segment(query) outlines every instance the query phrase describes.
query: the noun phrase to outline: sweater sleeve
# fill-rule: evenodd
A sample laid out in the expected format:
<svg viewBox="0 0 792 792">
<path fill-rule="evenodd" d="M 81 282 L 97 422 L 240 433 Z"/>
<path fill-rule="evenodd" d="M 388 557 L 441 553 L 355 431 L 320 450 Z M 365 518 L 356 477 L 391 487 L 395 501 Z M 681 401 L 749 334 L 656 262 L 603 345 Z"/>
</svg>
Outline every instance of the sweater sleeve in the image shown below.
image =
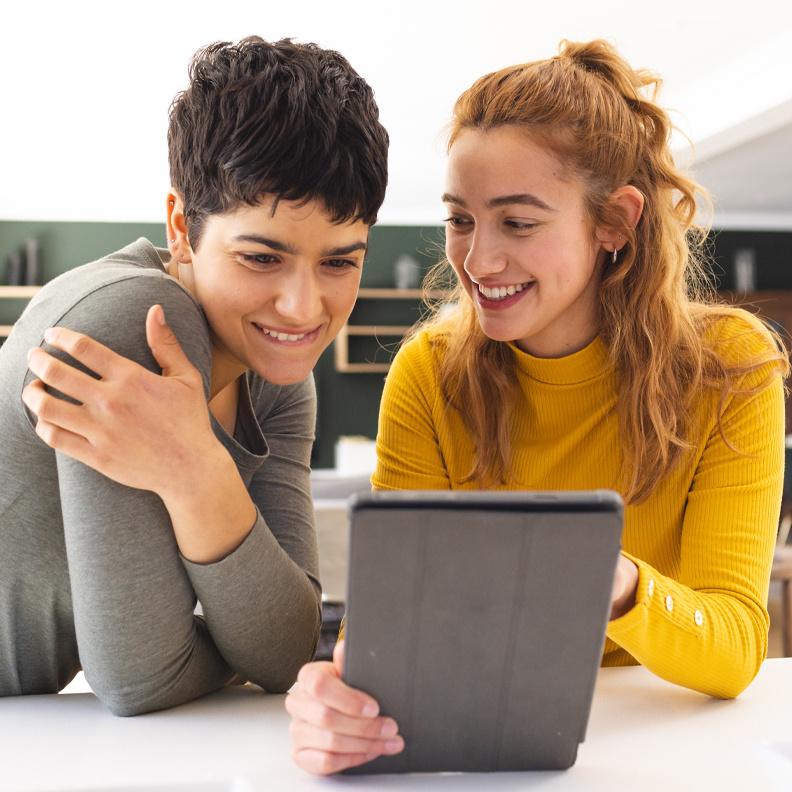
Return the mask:
<svg viewBox="0 0 792 792">
<path fill-rule="evenodd" d="M 252 531 L 235 552 L 215 564 L 201 565 L 182 560 L 201 603 L 208 628 L 224 658 L 236 672 L 270 692 L 284 692 L 293 685 L 300 667 L 313 658 L 321 624 L 321 589 L 318 577 L 318 554 L 310 486 L 310 457 L 314 436 L 316 401 L 312 377 L 296 385 L 280 387 L 274 404 L 267 402 L 260 411 L 259 420 L 270 454 L 247 486 L 259 513 Z"/>
<path fill-rule="evenodd" d="M 431 354 L 427 347 L 429 342 L 424 335 L 407 344 L 399 351 L 388 373 L 381 402 L 377 440 L 377 462 L 372 481 L 373 489 L 412 490 L 451 489 L 451 484 L 441 448 L 433 408 L 433 400 L 439 392 L 432 367 L 421 366 L 422 362 Z"/>
<path fill-rule="evenodd" d="M 204 623 L 193 616 L 196 596 L 181 563 L 169 516 L 160 498 L 152 492 L 125 487 L 66 455 L 57 453 L 57 470 L 77 639 L 82 667 L 93 690 L 114 714 L 129 715 L 175 705 L 224 685 L 233 673 L 217 649 Z M 145 315 L 151 304 L 162 304 L 166 318 L 190 360 L 203 374 L 207 391 L 211 357 L 208 334 L 201 310 L 176 282 L 154 277 L 135 277 L 111 283 L 86 295 L 60 318 L 56 324 L 84 333 L 144 367 L 160 372 L 145 340 Z"/>
<path fill-rule="evenodd" d="M 317 620 L 317 591 L 302 569 L 281 546 L 272 531 L 280 531 L 283 511 L 262 512 L 266 496 L 279 497 L 279 492 L 260 492 L 256 504 L 259 510 L 253 530 L 239 548 L 221 561 L 195 570 L 180 555 L 166 508 L 159 497 L 151 492 L 124 487 L 63 454 L 56 457 L 77 640 L 87 681 L 112 712 L 124 716 L 175 706 L 223 686 L 237 673 L 274 689 L 282 689 L 312 652 Z M 159 373 L 145 339 L 145 316 L 150 305 L 161 303 L 167 320 L 191 362 L 201 372 L 208 395 L 211 349 L 207 326 L 198 303 L 173 280 L 154 277 L 134 277 L 108 285 L 86 296 L 66 313 L 57 324 L 83 332 L 133 361 Z M 304 424 L 299 444 L 303 448 L 314 424 L 305 417 L 314 400 L 296 397 L 294 407 Z M 196 592 L 206 600 L 211 619 L 194 615 Z M 309 552 L 300 561 L 311 568 Z M 273 464 L 260 474 L 266 475 L 279 465 Z"/>
<path fill-rule="evenodd" d="M 769 621 L 766 606 L 771 561 L 777 529 L 783 479 L 784 443 L 784 402 L 782 384 L 778 378 L 769 388 L 749 397 L 733 396 L 722 418 L 727 439 L 738 451 L 731 449 L 715 426 L 698 461 L 685 508 L 680 549 L 679 579 L 670 579 L 637 558 L 632 558 L 639 567 L 639 581 L 635 608 L 608 626 L 607 636 L 656 674 L 672 682 L 721 698 L 735 697 L 753 680 L 766 654 Z"/>
</svg>

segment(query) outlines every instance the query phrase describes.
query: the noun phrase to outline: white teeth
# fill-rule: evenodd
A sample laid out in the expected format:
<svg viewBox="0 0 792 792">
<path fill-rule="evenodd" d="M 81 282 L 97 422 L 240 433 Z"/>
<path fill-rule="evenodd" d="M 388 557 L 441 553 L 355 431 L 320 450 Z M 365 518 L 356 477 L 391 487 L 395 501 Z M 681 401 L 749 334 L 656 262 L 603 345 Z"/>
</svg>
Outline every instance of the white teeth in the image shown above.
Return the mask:
<svg viewBox="0 0 792 792">
<path fill-rule="evenodd" d="M 531 282 L 526 283 L 490 288 L 477 284 L 480 292 L 483 296 L 489 300 L 501 300 L 516 293 L 520 292 L 529 286 Z"/>
<path fill-rule="evenodd" d="M 301 335 L 290 334 L 269 330 L 265 328 L 261 328 L 263 332 L 278 340 L 283 341 L 295 341 L 303 339 L 308 333 L 300 334 Z"/>
</svg>

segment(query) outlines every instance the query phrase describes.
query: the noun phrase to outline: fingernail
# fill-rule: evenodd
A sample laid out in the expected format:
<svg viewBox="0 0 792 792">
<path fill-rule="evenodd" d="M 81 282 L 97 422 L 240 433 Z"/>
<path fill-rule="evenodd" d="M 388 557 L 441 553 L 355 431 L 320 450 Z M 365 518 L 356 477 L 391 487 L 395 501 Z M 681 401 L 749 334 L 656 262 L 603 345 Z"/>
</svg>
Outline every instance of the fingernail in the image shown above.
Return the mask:
<svg viewBox="0 0 792 792">
<path fill-rule="evenodd" d="M 376 717 L 378 714 L 378 707 L 373 704 L 366 704 L 363 710 L 363 717 Z"/>
<path fill-rule="evenodd" d="M 397 753 L 403 750 L 404 745 L 402 740 L 390 740 L 385 743 L 385 749 L 386 753 Z"/>
<path fill-rule="evenodd" d="M 160 325 L 164 326 L 166 324 L 163 310 L 160 306 L 157 312 L 157 319 Z"/>
<path fill-rule="evenodd" d="M 52 341 L 54 334 L 54 329 L 52 328 L 48 328 L 48 329 L 44 331 L 43 337 L 45 341 L 49 343 Z"/>
<path fill-rule="evenodd" d="M 381 729 L 381 736 L 385 738 L 394 737 L 398 733 L 398 729 L 397 724 L 393 721 L 386 721 L 383 725 Z"/>
</svg>

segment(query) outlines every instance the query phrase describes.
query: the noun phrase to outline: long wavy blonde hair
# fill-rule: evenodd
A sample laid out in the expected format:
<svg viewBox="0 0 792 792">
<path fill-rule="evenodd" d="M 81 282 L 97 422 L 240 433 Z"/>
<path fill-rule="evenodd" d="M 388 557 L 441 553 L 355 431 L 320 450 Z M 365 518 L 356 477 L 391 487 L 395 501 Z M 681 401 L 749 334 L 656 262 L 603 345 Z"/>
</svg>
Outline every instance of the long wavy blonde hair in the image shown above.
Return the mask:
<svg viewBox="0 0 792 792">
<path fill-rule="evenodd" d="M 487 130 L 507 124 L 524 128 L 530 139 L 547 146 L 583 186 L 591 228 L 608 227 L 627 240 L 614 265 L 608 257 L 600 285 L 600 333 L 619 372 L 618 421 L 624 460 L 620 489 L 627 503 L 641 503 L 691 448 L 690 417 L 703 388 L 720 391 L 719 418 L 728 397 L 737 390 L 736 379 L 769 364 L 767 376 L 749 392 L 762 391 L 777 375 L 787 376 L 789 366 L 782 342 L 753 315 L 715 301 L 702 268 L 706 232 L 695 223 L 697 184 L 676 167 L 668 144 L 673 125 L 655 100 L 662 81 L 656 74 L 632 68 L 607 41 L 598 40 L 587 43 L 562 42 L 559 56 L 508 68 L 482 77 L 457 100 L 449 130 L 448 149 L 464 129 Z M 489 339 L 481 330 L 473 304 L 460 283 L 449 300 L 459 302 L 455 312 L 438 312 L 417 329 L 434 326 L 434 343 L 442 345 L 439 379 L 448 408 L 458 409 L 476 448 L 475 462 L 466 480 L 488 488 L 511 480 L 511 414 L 517 404 L 518 392 L 513 353 L 507 344 Z M 746 321 L 746 333 L 760 333 L 767 341 L 765 353 L 736 365 L 729 364 L 706 332 L 718 320 L 737 316 Z M 610 196 L 621 185 L 634 185 L 645 199 L 643 214 L 635 228 Z M 449 275 L 450 266 L 443 261 L 429 282 L 430 288 Z"/>
</svg>

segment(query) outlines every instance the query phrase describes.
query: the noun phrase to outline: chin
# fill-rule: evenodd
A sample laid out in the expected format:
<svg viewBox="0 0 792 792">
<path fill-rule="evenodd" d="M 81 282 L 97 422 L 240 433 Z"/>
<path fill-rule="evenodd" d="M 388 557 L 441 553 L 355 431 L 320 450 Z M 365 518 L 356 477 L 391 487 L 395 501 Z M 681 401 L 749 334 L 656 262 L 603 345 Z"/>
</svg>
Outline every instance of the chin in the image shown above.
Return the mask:
<svg viewBox="0 0 792 792">
<path fill-rule="evenodd" d="M 273 384 L 286 386 L 296 384 L 304 380 L 309 377 L 315 366 L 317 361 L 313 361 L 313 363 L 302 366 L 287 366 L 289 367 L 267 366 L 252 369 L 265 380 Z"/>
<path fill-rule="evenodd" d="M 506 343 L 515 341 L 515 335 L 514 331 L 502 330 L 495 328 L 488 328 L 480 324 L 482 331 L 489 339 L 500 342 L 504 342 Z"/>
</svg>

